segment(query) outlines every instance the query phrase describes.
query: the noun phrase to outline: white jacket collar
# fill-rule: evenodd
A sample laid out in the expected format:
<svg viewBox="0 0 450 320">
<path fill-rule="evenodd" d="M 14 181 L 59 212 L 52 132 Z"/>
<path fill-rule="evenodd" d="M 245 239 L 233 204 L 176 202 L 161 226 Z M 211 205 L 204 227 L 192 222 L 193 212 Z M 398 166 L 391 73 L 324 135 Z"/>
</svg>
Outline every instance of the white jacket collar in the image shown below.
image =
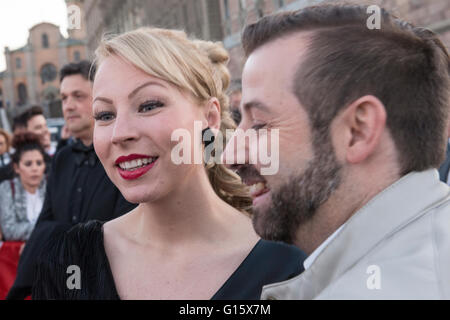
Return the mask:
<svg viewBox="0 0 450 320">
<path fill-rule="evenodd" d="M 413 172 L 403 177 L 371 199 L 368 203 L 354 214 L 345 224 L 343 228 L 335 238 L 327 245 L 308 269 L 298 276 L 286 281 L 265 286 L 262 293 L 262 299 L 312 299 L 337 278 L 375 247 L 383 240 L 396 232 L 407 224 L 425 214 L 427 209 L 449 195 L 449 187 L 440 182 L 437 170 L 432 169 L 422 172 Z"/>
</svg>

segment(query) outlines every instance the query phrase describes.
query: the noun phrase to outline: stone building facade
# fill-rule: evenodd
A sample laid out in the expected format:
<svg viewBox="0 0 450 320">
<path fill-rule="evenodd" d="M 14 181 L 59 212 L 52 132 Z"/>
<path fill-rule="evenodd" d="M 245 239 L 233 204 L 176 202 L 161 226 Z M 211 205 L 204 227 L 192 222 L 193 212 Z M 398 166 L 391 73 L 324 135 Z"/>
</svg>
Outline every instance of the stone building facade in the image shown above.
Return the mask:
<svg viewBox="0 0 450 320">
<path fill-rule="evenodd" d="M 85 0 L 84 5 L 84 11 L 86 12 L 87 36 L 87 41 L 89 56 L 92 57 L 99 42 L 102 36 L 106 34 L 116 34 L 128 31 L 144 26 L 153 26 L 167 28 L 183 29 L 189 34 L 201 38 L 211 40 L 222 40 L 223 38 L 220 5 L 220 0 L 103 0 Z"/>
<path fill-rule="evenodd" d="M 32 27 L 29 31 L 29 36 L 26 45 L 13 51 L 5 47 L 6 70 L 0 73 L 0 103 L 6 110 L 10 118 L 20 113 L 31 105 L 40 104 L 48 117 L 58 117 L 62 116 L 59 94 L 59 71 L 62 66 L 70 62 L 79 61 L 86 58 L 86 45 L 84 40 L 85 32 L 81 30 L 68 30 L 69 37 L 65 38 L 60 32 L 60 28 L 54 24 L 43 22 Z M 80 6 L 81 1 L 66 1 L 67 5 L 76 4 Z"/>
<path fill-rule="evenodd" d="M 255 22 L 258 18 L 271 13 L 279 11 L 300 9 L 307 6 L 327 2 L 332 2 L 335 0 L 221 0 L 221 8 L 223 21 L 224 35 L 223 41 L 225 46 L 229 51 L 231 56 L 229 66 L 234 80 L 239 81 L 245 59 L 240 40 L 242 28 L 247 24 Z M 385 8 L 393 12 L 398 16 L 419 26 L 427 27 L 438 33 L 445 46 L 450 50 L 450 1 L 446 0 L 372 0 L 368 1 L 360 0 L 347 0 L 347 2 L 375 4 Z"/>
<path fill-rule="evenodd" d="M 239 82 L 240 76 L 245 59 L 240 41 L 241 33 L 244 26 L 255 21 L 265 15 L 280 11 L 300 9 L 307 6 L 335 0 L 163 0 L 85 0 L 84 5 L 88 32 L 87 39 L 90 57 L 95 50 L 102 35 L 106 33 L 119 33 L 147 25 L 169 28 L 182 28 L 188 33 L 207 40 L 221 40 L 229 51 L 231 56 L 229 67 L 234 81 Z M 397 15 L 418 25 L 431 28 L 440 34 L 445 45 L 450 48 L 450 1 L 446 0 L 371 0 L 365 2 L 379 5 L 397 13 Z M 346 0 L 350 2 L 361 3 L 366 0 Z"/>
<path fill-rule="evenodd" d="M 81 27 L 68 30 L 69 37 L 65 38 L 60 34 L 58 26 L 48 23 L 42 23 L 31 28 L 27 45 L 15 50 L 5 49 L 7 69 L 0 73 L 0 107 L 6 108 L 11 116 L 30 105 L 39 103 L 45 107 L 48 116 L 60 116 L 60 102 L 58 96 L 59 82 L 56 76 L 61 66 L 69 62 L 84 59 L 91 59 L 102 35 L 120 33 L 144 26 L 184 29 L 188 34 L 207 40 L 222 41 L 230 53 L 229 67 L 232 75 L 233 83 L 239 83 L 245 59 L 240 41 L 241 33 L 245 25 L 254 22 L 262 16 L 280 11 L 300 9 L 310 5 L 326 2 L 332 2 L 336 0 L 65 0 L 68 7 L 75 6 L 81 10 Z M 430 28 L 438 33 L 446 46 L 450 49 L 450 0 L 368 0 L 347 0 L 347 2 L 377 4 L 395 13 L 400 17 L 417 25 Z"/>
</svg>

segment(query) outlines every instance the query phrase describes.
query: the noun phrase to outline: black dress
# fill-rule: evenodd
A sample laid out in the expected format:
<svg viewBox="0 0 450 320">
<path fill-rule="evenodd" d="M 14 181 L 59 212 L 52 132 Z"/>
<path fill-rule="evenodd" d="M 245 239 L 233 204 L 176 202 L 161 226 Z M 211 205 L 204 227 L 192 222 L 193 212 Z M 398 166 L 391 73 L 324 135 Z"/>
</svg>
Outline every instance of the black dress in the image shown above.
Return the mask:
<svg viewBox="0 0 450 320">
<path fill-rule="evenodd" d="M 91 221 L 84 224 L 80 224 L 65 232 L 48 244 L 48 248 L 41 257 L 37 270 L 31 299 L 82 300 L 116 300 L 120 299 L 116 289 L 113 277 L 104 247 L 102 226 L 105 222 Z M 259 300 L 264 285 L 289 279 L 303 272 L 303 262 L 305 255 L 296 247 L 280 243 L 260 240 L 241 264 L 211 299 L 216 300 Z M 81 289 L 69 289 L 67 283 L 69 278 L 76 273 L 67 272 L 70 265 L 78 266 L 81 274 Z"/>
</svg>

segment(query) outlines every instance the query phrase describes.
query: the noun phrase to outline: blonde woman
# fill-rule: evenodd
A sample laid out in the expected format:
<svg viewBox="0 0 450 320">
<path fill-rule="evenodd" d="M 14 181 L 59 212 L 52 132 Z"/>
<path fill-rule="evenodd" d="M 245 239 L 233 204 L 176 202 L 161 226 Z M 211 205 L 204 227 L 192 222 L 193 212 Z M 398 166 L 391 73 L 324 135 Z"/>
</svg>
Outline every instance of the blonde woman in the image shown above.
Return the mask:
<svg viewBox="0 0 450 320">
<path fill-rule="evenodd" d="M 225 91 L 229 83 L 229 75 L 226 65 L 229 56 L 220 44 L 189 40 L 183 32 L 170 30 L 143 28 L 102 41 L 96 52 L 97 70 L 93 90 L 93 113 L 95 118 L 94 141 L 95 149 L 109 177 L 128 201 L 140 204 L 134 210 L 115 220 L 106 223 L 95 221 L 74 228 L 55 241 L 42 259 L 33 292 L 33 299 L 258 299 L 263 285 L 292 277 L 301 272 L 302 253 L 293 247 L 261 240 L 254 231 L 247 211 L 251 202 L 246 190 L 236 175 L 218 164 L 175 164 L 171 157 L 172 151 L 178 142 L 171 139 L 173 132 L 178 129 L 187 130 L 192 138 L 192 155 L 196 146 L 202 148 L 202 139 L 195 140 L 194 125 L 196 121 L 214 132 L 232 128 Z M 67 289 L 67 267 L 77 264 L 81 273 L 80 290 Z"/>
</svg>

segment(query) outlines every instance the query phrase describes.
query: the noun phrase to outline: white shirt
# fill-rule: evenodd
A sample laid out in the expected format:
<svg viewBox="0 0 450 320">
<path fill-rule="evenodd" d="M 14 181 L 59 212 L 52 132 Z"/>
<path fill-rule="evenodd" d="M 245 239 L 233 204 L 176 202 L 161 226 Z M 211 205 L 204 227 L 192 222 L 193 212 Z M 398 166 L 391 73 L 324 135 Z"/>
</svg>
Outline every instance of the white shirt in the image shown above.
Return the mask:
<svg viewBox="0 0 450 320">
<path fill-rule="evenodd" d="M 344 227 L 345 223 L 344 223 L 318 247 L 305 259 L 303 263 L 304 267 L 305 270 L 309 268 L 313 263 L 318 256 L 323 250 L 339 233 L 342 229 Z"/>
<path fill-rule="evenodd" d="M 47 153 L 49 156 L 53 156 L 55 154 L 56 150 L 56 146 L 53 142 L 50 146 L 49 151 L 48 149 Z"/>
<path fill-rule="evenodd" d="M 36 223 L 37 220 L 42 209 L 43 204 L 43 200 L 39 197 L 39 194 L 37 190 L 34 194 L 32 194 L 27 191 L 24 192 L 26 192 L 27 202 L 27 217 L 30 222 L 35 223 Z"/>
<path fill-rule="evenodd" d="M 7 152 L 6 152 L 1 155 L 0 156 L 0 166 L 5 166 L 9 164 L 11 159 L 10 158 L 10 154 Z"/>
</svg>

